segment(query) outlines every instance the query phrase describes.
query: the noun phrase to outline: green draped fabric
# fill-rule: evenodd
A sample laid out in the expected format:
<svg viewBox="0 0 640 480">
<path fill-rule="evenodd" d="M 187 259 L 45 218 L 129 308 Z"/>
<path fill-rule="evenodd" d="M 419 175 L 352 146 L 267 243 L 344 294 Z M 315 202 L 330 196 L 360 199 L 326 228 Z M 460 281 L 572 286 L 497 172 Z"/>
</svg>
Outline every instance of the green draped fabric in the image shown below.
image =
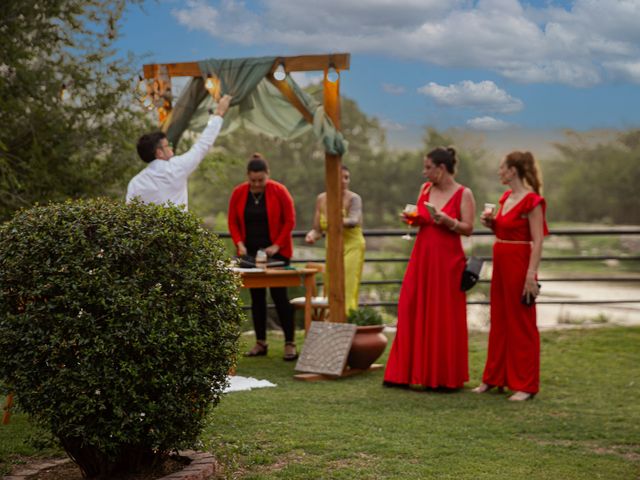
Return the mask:
<svg viewBox="0 0 640 480">
<path fill-rule="evenodd" d="M 316 100 L 301 89 L 289 75 L 286 80 L 302 104 L 313 116 L 313 125 L 309 124 L 302 115 L 280 92 L 266 77 L 277 57 L 247 58 L 219 60 L 213 59 L 199 62 L 203 78 L 193 78 L 186 87 L 176 102 L 171 114 L 162 126 L 170 141 L 176 144 L 185 131 L 199 133 L 205 126 L 211 109 L 215 108 L 215 102 L 203 86 L 207 73 L 215 74 L 220 80 L 222 94 L 229 94 L 233 96 L 231 107 L 225 116 L 224 125 L 220 135 L 228 134 L 242 126 L 252 131 L 274 137 L 290 140 L 312 129 L 317 137 L 321 140 L 326 152 L 335 155 L 343 155 L 347 148 L 347 143 L 325 113 L 323 107 Z"/>
</svg>

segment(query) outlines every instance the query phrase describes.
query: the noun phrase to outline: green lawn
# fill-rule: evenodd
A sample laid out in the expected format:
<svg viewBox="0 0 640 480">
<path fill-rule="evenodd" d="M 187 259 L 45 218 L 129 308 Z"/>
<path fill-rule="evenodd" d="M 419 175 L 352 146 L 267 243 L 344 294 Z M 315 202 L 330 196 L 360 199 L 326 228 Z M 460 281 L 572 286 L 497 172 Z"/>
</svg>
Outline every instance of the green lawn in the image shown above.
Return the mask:
<svg viewBox="0 0 640 480">
<path fill-rule="evenodd" d="M 59 457 L 64 456 L 64 452 L 54 446 L 48 434 L 37 429 L 28 421 L 26 415 L 18 413 L 14 413 L 11 417 L 8 425 L 4 425 L 0 424 L 0 475 L 8 473 L 13 464 L 22 464 L 29 460 L 29 457 Z M 6 399 L 0 396 L 0 406 L 4 406 Z"/>
<path fill-rule="evenodd" d="M 293 380 L 293 365 L 281 361 L 281 338 L 272 336 L 269 357 L 242 359 L 237 374 L 271 380 L 279 387 L 227 394 L 213 414 L 199 446 L 213 452 L 225 465 L 228 478 L 266 479 L 329 478 L 333 479 L 432 478 L 640 479 L 640 328 L 603 328 L 548 332 L 542 333 L 542 390 L 533 401 L 513 404 L 500 394 L 475 395 L 467 389 L 456 393 L 415 392 L 381 387 L 382 371 L 341 380 L 311 383 Z M 39 451 L 23 442 L 32 433 L 22 414 L 15 414 L 9 427 L 0 427 L 0 461 L 15 461 L 18 455 L 35 455 Z M 479 380 L 486 352 L 486 334 L 472 333 L 470 339 L 471 388 Z M 245 336 L 243 348 L 248 347 L 251 339 Z"/>
</svg>

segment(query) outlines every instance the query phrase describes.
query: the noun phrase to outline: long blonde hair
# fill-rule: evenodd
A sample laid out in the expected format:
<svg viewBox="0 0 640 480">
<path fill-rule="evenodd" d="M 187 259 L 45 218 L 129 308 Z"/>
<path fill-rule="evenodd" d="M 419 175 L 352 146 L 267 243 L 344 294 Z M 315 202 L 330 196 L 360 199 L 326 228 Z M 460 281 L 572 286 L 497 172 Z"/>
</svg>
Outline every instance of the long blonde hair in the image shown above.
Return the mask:
<svg viewBox="0 0 640 480">
<path fill-rule="evenodd" d="M 525 152 L 515 151 L 508 154 L 505 159 L 505 164 L 509 167 L 514 167 L 516 170 L 520 179 L 521 179 L 533 189 L 537 194 L 541 195 L 543 185 L 541 171 L 531 152 Z"/>
</svg>

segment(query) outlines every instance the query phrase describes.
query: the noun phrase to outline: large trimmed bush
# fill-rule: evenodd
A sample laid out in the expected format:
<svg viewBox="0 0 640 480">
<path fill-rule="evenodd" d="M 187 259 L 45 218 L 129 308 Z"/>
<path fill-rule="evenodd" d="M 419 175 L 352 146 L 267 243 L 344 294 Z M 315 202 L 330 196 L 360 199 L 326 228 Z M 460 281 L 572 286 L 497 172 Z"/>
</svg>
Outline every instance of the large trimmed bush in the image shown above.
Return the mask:
<svg viewBox="0 0 640 480">
<path fill-rule="evenodd" d="M 243 314 L 239 305 L 237 279 L 227 268 L 228 256 L 218 238 L 203 229 L 196 218 L 177 209 L 136 203 L 125 205 L 102 199 L 36 207 L 20 212 L 0 229 L 0 383 L 15 393 L 18 406 L 51 431 L 88 478 L 143 468 L 161 459 L 171 450 L 192 445 L 201 431 L 208 411 L 216 405 L 226 384 L 227 373 L 236 360 L 239 329 Z"/>
</svg>

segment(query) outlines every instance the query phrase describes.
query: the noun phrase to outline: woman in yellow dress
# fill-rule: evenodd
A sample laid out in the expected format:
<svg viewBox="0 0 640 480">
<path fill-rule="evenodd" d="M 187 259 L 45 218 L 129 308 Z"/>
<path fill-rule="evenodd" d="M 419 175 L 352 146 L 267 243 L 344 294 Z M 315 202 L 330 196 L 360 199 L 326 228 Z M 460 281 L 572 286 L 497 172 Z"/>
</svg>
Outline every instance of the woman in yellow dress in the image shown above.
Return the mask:
<svg viewBox="0 0 640 480">
<path fill-rule="evenodd" d="M 346 166 L 342 166 L 343 216 L 344 267 L 345 273 L 345 307 L 347 313 L 358 308 L 358 294 L 364 261 L 365 241 L 362 231 L 362 199 L 358 194 L 349 190 L 350 172 Z M 308 244 L 313 244 L 322 237 L 327 228 L 327 212 L 326 191 L 317 196 L 313 227 L 306 235 L 305 240 Z M 325 290 L 326 292 L 329 280 L 329 272 L 325 270 Z"/>
</svg>

